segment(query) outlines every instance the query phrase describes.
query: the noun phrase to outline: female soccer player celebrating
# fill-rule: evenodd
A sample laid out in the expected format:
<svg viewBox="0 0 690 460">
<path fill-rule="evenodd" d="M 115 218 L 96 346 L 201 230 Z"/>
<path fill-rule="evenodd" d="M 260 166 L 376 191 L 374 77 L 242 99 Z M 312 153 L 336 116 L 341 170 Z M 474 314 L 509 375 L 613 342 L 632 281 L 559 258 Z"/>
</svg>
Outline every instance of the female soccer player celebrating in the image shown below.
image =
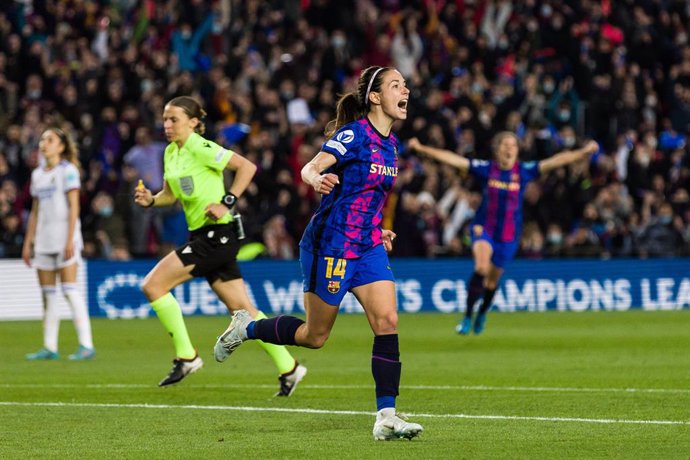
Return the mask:
<svg viewBox="0 0 690 460">
<path fill-rule="evenodd" d="M 421 425 L 404 421 L 395 414 L 395 399 L 398 394 L 401 369 L 398 344 L 396 290 L 386 251 L 392 248 L 393 232 L 380 228 L 384 202 L 396 179 L 399 141 L 391 132 L 393 122 L 406 118 L 409 93 L 403 77 L 396 69 L 385 67 L 369 67 L 361 73 L 356 91 L 341 96 L 336 108 L 336 117 L 325 129 L 329 138 L 320 151 L 301 171 L 303 180 L 324 196 L 319 207 L 309 224 L 300 243 L 300 260 L 304 281 L 306 322 L 290 315 L 255 321 L 243 312 L 236 312 L 228 329 L 218 340 L 214 351 L 217 360 L 224 361 L 244 340 L 257 339 L 272 343 L 320 349 L 326 341 L 335 321 L 339 305 L 347 291 L 351 291 L 362 305 L 374 335 L 371 367 L 376 386 L 377 415 L 372 434 L 376 440 L 413 438 L 423 431 Z"/>
<path fill-rule="evenodd" d="M 459 334 L 467 335 L 472 328 L 477 335 L 484 330 L 487 312 L 490 308 L 500 278 L 507 263 L 513 259 L 518 249 L 522 224 L 522 199 L 525 185 L 539 176 L 555 169 L 586 158 L 600 148 L 596 142 L 590 140 L 583 148 L 572 151 L 565 151 L 539 162 L 518 162 L 518 137 L 513 132 L 500 132 L 493 139 L 494 160 L 488 161 L 464 158 L 450 151 L 423 145 L 415 137 L 408 142 L 409 148 L 438 161 L 455 167 L 464 172 L 468 172 L 480 181 L 483 187 L 482 201 L 471 226 L 472 249 L 475 267 L 469 283 L 465 316 L 456 329 Z M 472 319 L 474 304 L 483 296 L 479 311 L 473 323 Z"/>
<path fill-rule="evenodd" d="M 71 307 L 79 344 L 77 351 L 69 356 L 70 360 L 91 360 L 95 355 L 88 309 L 82 295 L 78 292 L 76 284 L 78 265 L 81 260 L 82 241 L 79 205 L 80 175 L 78 167 L 78 153 L 75 145 L 62 129 L 55 127 L 43 131 L 39 143 L 39 151 L 46 161 L 32 172 L 30 191 L 34 198 L 28 222 L 28 226 L 22 253 L 22 258 L 27 265 L 36 267 L 41 288 L 44 308 L 43 330 L 44 334 L 44 347 L 37 352 L 26 355 L 27 360 L 54 360 L 59 358 L 58 349 L 59 319 L 56 302 L 56 282 L 58 275 L 61 281 L 63 293 Z M 31 260 L 32 245 L 34 256 Z"/>
<path fill-rule="evenodd" d="M 164 152 L 164 188 L 155 195 L 143 186 L 136 188 L 134 197 L 136 204 L 146 207 L 171 205 L 180 199 L 191 235 L 191 240 L 166 256 L 148 273 L 142 285 L 142 289 L 165 328 L 172 337 L 177 356 L 170 374 L 160 382 L 159 386 L 175 384 L 204 365 L 189 338 L 179 304 L 170 291 L 176 286 L 195 277 L 205 277 L 213 290 L 230 311 L 244 310 L 250 317 L 265 318 L 250 302 L 236 259 L 239 247 L 237 223 L 231 212 L 237 200 L 251 182 L 257 167 L 242 156 L 203 137 L 205 112 L 197 101 L 191 97 L 181 96 L 173 99 L 165 105 L 163 116 L 165 134 L 170 143 Z M 306 373 L 306 368 L 295 361 L 284 347 L 261 343 L 262 347 L 273 359 L 280 371 L 280 389 L 276 396 L 289 396 Z M 230 190 L 226 193 L 223 177 L 223 169 L 234 171 L 235 177 Z"/>
</svg>

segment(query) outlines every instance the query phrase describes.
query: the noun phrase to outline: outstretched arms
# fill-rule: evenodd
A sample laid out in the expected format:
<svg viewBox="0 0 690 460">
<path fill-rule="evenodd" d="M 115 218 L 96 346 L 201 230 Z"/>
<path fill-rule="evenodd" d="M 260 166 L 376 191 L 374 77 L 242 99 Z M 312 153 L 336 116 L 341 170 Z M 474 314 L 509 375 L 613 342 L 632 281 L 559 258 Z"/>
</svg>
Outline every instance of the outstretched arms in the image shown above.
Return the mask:
<svg viewBox="0 0 690 460">
<path fill-rule="evenodd" d="M 467 159 L 451 151 L 428 146 L 421 144 L 417 138 L 411 138 L 408 143 L 409 148 L 425 156 L 457 168 L 464 172 L 468 171 L 470 166 L 470 161 Z"/>
<path fill-rule="evenodd" d="M 582 148 L 575 150 L 562 152 L 555 155 L 538 163 L 540 173 L 544 174 L 550 171 L 558 168 L 578 161 L 588 157 L 599 149 L 598 143 L 594 141 L 588 141 Z"/>
</svg>

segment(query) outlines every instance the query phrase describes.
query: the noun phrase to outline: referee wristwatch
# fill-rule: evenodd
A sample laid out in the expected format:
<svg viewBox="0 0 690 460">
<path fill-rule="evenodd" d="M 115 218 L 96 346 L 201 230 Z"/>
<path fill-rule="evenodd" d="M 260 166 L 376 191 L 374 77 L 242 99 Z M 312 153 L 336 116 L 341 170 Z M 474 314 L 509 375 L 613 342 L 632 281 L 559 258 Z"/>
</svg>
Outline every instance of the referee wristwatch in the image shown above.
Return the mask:
<svg viewBox="0 0 690 460">
<path fill-rule="evenodd" d="M 223 196 L 221 203 L 225 205 L 228 209 L 231 209 L 237 202 L 237 198 L 234 194 L 230 193 L 228 193 Z"/>
</svg>

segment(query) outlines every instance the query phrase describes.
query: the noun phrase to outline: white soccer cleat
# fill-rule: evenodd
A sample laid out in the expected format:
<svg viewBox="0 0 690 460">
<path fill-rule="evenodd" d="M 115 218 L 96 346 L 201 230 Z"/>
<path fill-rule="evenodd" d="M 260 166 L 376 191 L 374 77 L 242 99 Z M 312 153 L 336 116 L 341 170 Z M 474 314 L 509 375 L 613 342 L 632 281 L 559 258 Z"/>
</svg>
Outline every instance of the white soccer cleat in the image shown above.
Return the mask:
<svg viewBox="0 0 690 460">
<path fill-rule="evenodd" d="M 230 355 L 236 349 L 245 341 L 248 339 L 247 332 L 247 327 L 253 320 L 249 313 L 245 310 L 239 310 L 234 312 L 229 328 L 218 338 L 214 348 L 214 356 L 217 362 L 224 362 Z"/>
<path fill-rule="evenodd" d="M 410 440 L 418 435 L 424 430 L 420 424 L 407 422 L 401 415 L 395 413 L 395 408 L 388 408 L 377 411 L 376 421 L 373 428 L 373 435 L 375 440 L 380 441 L 392 440 L 405 438 Z"/>
</svg>

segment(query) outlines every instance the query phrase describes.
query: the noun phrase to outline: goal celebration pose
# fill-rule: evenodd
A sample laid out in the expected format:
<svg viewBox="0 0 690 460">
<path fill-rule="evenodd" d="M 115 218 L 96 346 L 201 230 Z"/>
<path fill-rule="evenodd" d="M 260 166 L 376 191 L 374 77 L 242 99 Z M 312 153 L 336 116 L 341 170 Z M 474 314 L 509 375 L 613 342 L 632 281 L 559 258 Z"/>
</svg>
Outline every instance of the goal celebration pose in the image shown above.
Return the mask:
<svg viewBox="0 0 690 460">
<path fill-rule="evenodd" d="M 457 168 L 462 172 L 469 172 L 481 183 L 483 191 L 481 204 L 470 226 L 474 264 L 474 271 L 468 284 L 468 292 L 465 314 L 455 331 L 466 336 L 472 330 L 479 335 L 485 327 L 487 313 L 490 308 L 501 276 L 507 263 L 513 259 L 519 247 L 522 224 L 522 214 L 523 192 L 527 183 L 550 171 L 584 159 L 599 149 L 597 142 L 590 141 L 581 149 L 561 152 L 547 159 L 536 162 L 518 162 L 519 147 L 517 135 L 508 131 L 497 133 L 492 142 L 494 159 L 490 161 L 464 158 L 451 151 L 423 145 L 415 137 L 408 142 L 409 148 L 438 161 Z M 472 323 L 474 304 L 482 298 L 478 314 Z"/>
<path fill-rule="evenodd" d="M 381 229 L 382 211 L 386 197 L 393 187 L 397 174 L 399 140 L 391 132 L 394 121 L 406 119 L 409 91 L 401 74 L 395 69 L 387 67 L 369 67 L 361 73 L 356 91 L 341 96 L 336 108 L 336 117 L 325 129 L 329 138 L 320 151 L 302 170 L 302 178 L 323 196 L 321 203 L 306 229 L 300 244 L 300 260 L 304 282 L 306 322 L 292 316 L 280 316 L 270 319 L 254 320 L 242 311 L 236 312 L 227 331 L 219 337 L 214 350 L 217 361 L 224 361 L 244 340 L 257 339 L 272 343 L 320 349 L 328 338 L 337 316 L 339 305 L 347 291 L 352 292 L 363 307 L 374 335 L 371 368 L 376 387 L 377 414 L 372 434 L 376 440 L 412 438 L 422 432 L 422 425 L 407 422 L 396 415 L 395 402 L 398 395 L 401 367 L 399 355 L 395 282 L 386 251 L 392 248 L 393 232 Z"/>
</svg>

